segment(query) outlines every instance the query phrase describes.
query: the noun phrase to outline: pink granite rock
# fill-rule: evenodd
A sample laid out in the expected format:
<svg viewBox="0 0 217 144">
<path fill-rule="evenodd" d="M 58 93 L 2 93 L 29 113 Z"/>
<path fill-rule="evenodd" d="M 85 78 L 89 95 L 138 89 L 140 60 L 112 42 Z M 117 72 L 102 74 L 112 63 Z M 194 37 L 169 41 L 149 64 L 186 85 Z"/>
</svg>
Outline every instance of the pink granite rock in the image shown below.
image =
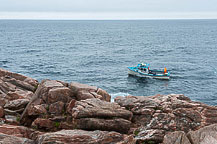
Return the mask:
<svg viewBox="0 0 217 144">
<path fill-rule="evenodd" d="M 1 119 L 4 115 L 4 110 L 0 105 L 0 117 Z"/>
<path fill-rule="evenodd" d="M 165 135 L 164 139 L 163 144 L 191 144 L 185 133 L 182 131 L 174 131 L 176 132 L 167 133 L 169 134 Z"/>
<path fill-rule="evenodd" d="M 56 102 L 50 105 L 49 108 L 49 112 L 52 114 L 56 114 L 57 115 L 63 113 L 64 113 L 64 103 L 61 101 L 57 101 L 59 102 Z"/>
<path fill-rule="evenodd" d="M 88 85 L 75 82 L 71 82 L 69 85 L 69 87 L 75 95 L 77 100 L 83 100 L 87 99 L 96 98 L 109 102 L 110 102 L 111 98 L 111 97 L 106 91 L 101 89 L 102 88 L 98 88 L 94 86 L 90 86 Z"/>
<path fill-rule="evenodd" d="M 28 110 L 28 115 L 30 116 L 45 115 L 47 114 L 47 111 L 44 106 L 40 105 L 33 105 L 29 107 Z"/>
<path fill-rule="evenodd" d="M 32 124 L 32 127 L 35 128 L 47 130 L 45 129 L 51 129 L 55 127 L 55 123 L 52 121 L 48 119 L 41 118 L 37 118 L 37 120 L 36 118 Z"/>
<path fill-rule="evenodd" d="M 30 140 L 30 139 L 18 137 L 4 134 L 0 134 L 0 143 L 3 144 L 34 144 L 34 141 Z"/>
<path fill-rule="evenodd" d="M 28 126 L 32 125 L 32 122 L 37 118 L 42 118 L 44 117 L 51 118 L 55 116 L 55 114 L 57 115 L 64 114 L 65 112 L 65 105 L 67 105 L 71 100 L 75 98 L 71 90 L 62 83 L 58 81 L 52 80 L 43 80 L 39 85 L 34 95 L 34 96 L 29 103 L 23 113 L 21 117 L 21 123 L 26 125 Z"/>
<path fill-rule="evenodd" d="M 159 136 L 156 142 L 162 142 L 164 135 L 170 132 L 178 131 L 182 131 L 187 132 L 191 130 L 197 130 L 205 126 L 210 124 L 217 123 L 217 108 L 213 106 L 209 106 L 205 104 L 198 102 L 191 101 L 188 97 L 180 94 L 172 94 L 168 95 L 158 95 L 146 97 L 142 96 L 136 96 L 116 97 L 115 102 L 129 110 L 133 113 L 132 124 L 131 131 L 136 128 L 137 134 L 136 139 L 139 141 L 144 142 L 148 140 L 154 140 L 150 133 L 154 133 Z M 145 131 L 145 136 L 144 134 Z"/>
<path fill-rule="evenodd" d="M 216 144 L 217 142 L 217 124 L 214 124 L 207 126 L 195 131 L 190 131 L 187 135 L 191 143 L 192 144 Z"/>
<path fill-rule="evenodd" d="M 96 99 L 89 99 L 80 101 L 76 101 L 74 108 L 72 110 L 72 114 L 73 118 L 78 118 L 76 119 L 83 118 L 118 118 L 122 118 L 127 120 L 131 120 L 132 116 L 132 113 L 119 105 L 116 103 L 112 103 L 100 100 L 95 98 Z"/>
<path fill-rule="evenodd" d="M 125 119 L 121 118 L 106 119 L 100 118 L 82 118 L 77 120 L 77 125 L 76 123 L 77 128 L 85 130 L 97 130 L 110 131 L 114 131 L 122 133 L 128 133 L 128 132 L 130 128 L 131 122 Z"/>
<path fill-rule="evenodd" d="M 24 109 L 26 105 L 32 97 L 33 96 L 33 92 L 36 90 L 38 83 L 37 81 L 29 77 L 24 76 L 19 74 L 13 73 L 0 68 L 0 106 L 1 106 L 5 108 L 7 112 L 13 111 L 14 115 L 19 115 L 19 113 L 22 113 L 23 107 Z"/>
<path fill-rule="evenodd" d="M 35 131 L 31 129 L 23 126 L 10 125 L 6 124 L 2 124 L 1 126 L 0 124 L 0 133 L 1 133 L 13 136 L 26 138 L 30 138 L 32 133 Z"/>
<path fill-rule="evenodd" d="M 36 142 L 37 143 L 43 144 L 47 143 L 51 143 L 55 142 L 58 143 L 77 144 L 107 144 L 120 142 L 124 140 L 124 136 L 123 135 L 116 132 L 98 131 L 93 131 L 75 130 L 62 130 L 60 131 L 51 133 L 47 133 L 39 136 Z"/>
</svg>

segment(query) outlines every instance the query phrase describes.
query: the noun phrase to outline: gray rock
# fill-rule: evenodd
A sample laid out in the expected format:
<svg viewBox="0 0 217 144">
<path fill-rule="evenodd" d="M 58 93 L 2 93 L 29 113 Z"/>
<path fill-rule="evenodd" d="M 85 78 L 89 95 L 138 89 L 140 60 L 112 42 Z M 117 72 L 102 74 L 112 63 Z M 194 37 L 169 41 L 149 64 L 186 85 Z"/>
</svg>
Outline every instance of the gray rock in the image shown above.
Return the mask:
<svg viewBox="0 0 217 144">
<path fill-rule="evenodd" d="M 36 143 L 41 144 L 54 143 L 58 144 L 62 143 L 73 144 L 108 144 L 120 142 L 124 140 L 124 136 L 123 135 L 116 132 L 98 131 L 93 131 L 75 130 L 62 130 L 60 131 L 51 133 L 47 133 L 39 136 L 36 141 Z"/>
<path fill-rule="evenodd" d="M 169 133 L 164 136 L 164 139 L 163 144 L 191 144 L 185 133 L 182 131 L 178 131 L 170 133 Z"/>
<path fill-rule="evenodd" d="M 187 135 L 191 143 L 192 144 L 216 144 L 217 142 L 217 124 L 215 124 L 207 126 L 195 131 L 190 131 Z"/>
<path fill-rule="evenodd" d="M 18 110 L 22 108 L 25 108 L 27 104 L 28 104 L 30 100 L 26 99 L 16 99 L 18 100 L 13 100 L 8 102 L 8 103 L 5 104 L 4 108 L 12 110 Z"/>
<path fill-rule="evenodd" d="M 34 141 L 30 140 L 30 139 L 18 137 L 4 134 L 0 133 L 0 143 L 3 144 L 34 144 Z"/>
</svg>

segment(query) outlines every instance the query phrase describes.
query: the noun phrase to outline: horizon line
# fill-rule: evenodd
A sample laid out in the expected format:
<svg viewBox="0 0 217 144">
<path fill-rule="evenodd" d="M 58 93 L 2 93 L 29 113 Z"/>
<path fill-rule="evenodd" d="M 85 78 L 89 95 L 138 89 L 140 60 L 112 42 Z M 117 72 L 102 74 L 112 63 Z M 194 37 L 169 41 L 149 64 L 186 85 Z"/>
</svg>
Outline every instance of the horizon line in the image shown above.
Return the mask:
<svg viewBox="0 0 217 144">
<path fill-rule="evenodd" d="M 1 19 L 0 17 L 0 21 L 20 21 L 18 20 L 27 21 L 144 21 L 148 20 L 146 21 L 151 20 L 217 20 L 217 18 L 156 18 L 150 19 L 152 18 L 136 19 L 29 19 L 31 18 L 25 19 L 12 19 L 14 18 L 8 19 Z"/>
<path fill-rule="evenodd" d="M 103 12 L 99 13 L 93 12 L 0 12 L 0 20 L 170 20 L 199 19 L 217 19 L 217 12 L 207 12 L 203 13 L 199 12 L 169 12 L 160 13 L 152 12 Z"/>
</svg>

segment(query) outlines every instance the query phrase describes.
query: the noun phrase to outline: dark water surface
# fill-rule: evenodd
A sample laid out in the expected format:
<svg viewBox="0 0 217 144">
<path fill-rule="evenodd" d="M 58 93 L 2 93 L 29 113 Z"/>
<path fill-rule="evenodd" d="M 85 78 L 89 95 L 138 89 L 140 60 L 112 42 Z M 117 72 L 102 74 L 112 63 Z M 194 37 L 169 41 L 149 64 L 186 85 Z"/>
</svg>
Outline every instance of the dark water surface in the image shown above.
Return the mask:
<svg viewBox="0 0 217 144">
<path fill-rule="evenodd" d="M 39 80 L 47 78 L 60 80 L 69 82 L 74 81 L 98 86 L 108 91 L 112 96 L 129 94 L 134 95 L 144 95 L 146 96 L 158 94 L 162 94 L 179 93 L 184 94 L 192 99 L 213 105 L 217 105 L 217 20 L 156 20 L 134 21 L 44 21 L 0 20 L 0 67 L 15 72 L 32 77 Z M 127 70 L 127 66 L 134 66 L 140 62 L 147 62 L 151 64 L 151 68 L 163 68 L 166 66 L 171 73 L 171 81 L 149 79 L 141 79 L 133 77 L 128 77 Z"/>
</svg>

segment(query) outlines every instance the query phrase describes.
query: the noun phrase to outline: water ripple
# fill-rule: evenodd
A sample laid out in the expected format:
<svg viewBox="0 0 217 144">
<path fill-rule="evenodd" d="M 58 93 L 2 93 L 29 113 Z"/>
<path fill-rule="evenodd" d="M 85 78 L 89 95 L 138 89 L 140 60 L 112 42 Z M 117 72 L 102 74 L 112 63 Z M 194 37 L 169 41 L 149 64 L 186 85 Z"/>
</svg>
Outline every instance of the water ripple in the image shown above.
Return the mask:
<svg viewBox="0 0 217 144">
<path fill-rule="evenodd" d="M 7 21 L 0 20 L 0 30 L 1 34 L 0 41 L 0 67 L 32 77 L 41 80 L 46 78 L 62 80 L 68 82 L 75 81 L 97 86 L 106 90 L 111 93 L 113 98 L 118 95 L 132 94 L 133 95 L 144 96 L 159 94 L 182 93 L 194 100 L 198 100 L 213 105 L 217 105 L 216 94 L 217 96 L 217 81 L 216 77 L 217 73 L 217 63 L 216 59 L 217 55 L 216 24 L 217 26 L 217 20 L 197 20 L 151 21 L 132 21 L 128 22 L 122 21 Z M 163 69 L 165 66 L 171 73 L 171 81 L 164 81 L 152 79 L 144 79 L 133 77 L 128 77 L 127 70 L 127 66 L 134 66 L 140 62 L 147 62 L 151 64 L 151 68 L 158 69 Z"/>
</svg>

